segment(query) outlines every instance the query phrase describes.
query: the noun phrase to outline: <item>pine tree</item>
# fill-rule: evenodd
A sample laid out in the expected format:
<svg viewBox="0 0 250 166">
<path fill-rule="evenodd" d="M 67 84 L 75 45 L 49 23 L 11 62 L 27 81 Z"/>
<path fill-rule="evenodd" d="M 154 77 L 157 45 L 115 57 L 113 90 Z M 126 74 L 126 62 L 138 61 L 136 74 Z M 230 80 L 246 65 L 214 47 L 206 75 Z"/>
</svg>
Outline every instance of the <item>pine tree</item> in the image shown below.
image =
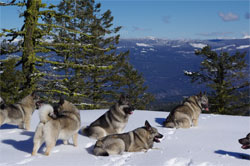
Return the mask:
<svg viewBox="0 0 250 166">
<path fill-rule="evenodd" d="M 24 77 L 23 73 L 16 69 L 15 66 L 17 62 L 17 59 L 15 58 L 9 58 L 5 63 L 1 64 L 0 69 L 0 81 L 1 93 L 0 95 L 4 100 L 7 104 L 16 103 L 19 99 L 23 97 L 19 90 L 20 87 L 23 86 L 25 78 Z"/>
<path fill-rule="evenodd" d="M 136 109 L 144 110 L 148 108 L 149 108 L 149 104 L 154 100 L 154 96 L 151 94 L 146 92 L 146 91 L 148 87 L 146 86 L 145 85 L 144 80 L 142 74 L 139 74 L 137 70 L 135 70 L 131 64 L 127 63 L 125 63 L 122 69 L 121 74 L 122 74 L 120 78 L 119 79 L 118 83 L 121 88 L 122 91 L 127 93 L 130 98 L 132 105 L 134 105 Z"/>
<path fill-rule="evenodd" d="M 0 35 L 5 38 L 5 42 L 3 42 L 1 49 L 1 54 L 5 56 L 10 56 L 14 53 L 15 54 L 21 54 L 19 60 L 14 67 L 20 67 L 23 69 L 20 70 L 23 74 L 25 78 L 23 85 L 19 87 L 19 92 L 24 96 L 28 94 L 32 91 L 37 90 L 50 93 L 58 92 L 56 88 L 53 87 L 49 89 L 45 89 L 47 88 L 46 80 L 51 80 L 51 76 L 56 77 L 64 77 L 63 81 L 67 80 L 66 73 L 64 73 L 64 76 L 60 75 L 59 76 L 54 72 L 50 72 L 50 69 L 55 68 L 88 68 L 93 66 L 80 65 L 73 63 L 68 63 L 60 59 L 58 60 L 54 54 L 54 50 L 65 43 L 60 42 L 56 43 L 51 43 L 50 38 L 57 35 L 58 29 L 76 35 L 84 35 L 80 32 L 67 26 L 59 26 L 51 24 L 47 24 L 43 22 L 47 17 L 57 19 L 59 18 L 70 19 L 70 17 L 66 15 L 58 14 L 54 9 L 54 4 L 47 7 L 47 4 L 41 3 L 41 0 L 28 0 L 21 2 L 17 2 L 14 0 L 9 3 L 0 3 L 1 6 L 6 6 L 13 5 L 22 7 L 25 6 L 26 8 L 20 16 L 25 18 L 24 24 L 20 30 L 10 29 L 11 30 L 4 29 Z M 17 44 L 14 42 L 16 38 L 20 41 Z M 43 80 L 38 85 L 38 81 L 43 77 Z M 7 60 L 1 60 L 3 64 Z M 58 91 L 61 93 L 66 93 L 64 92 Z M 84 46 L 78 46 L 81 47 L 86 47 Z"/>
<path fill-rule="evenodd" d="M 0 5 L 3 6 L 15 5 L 20 6 L 26 6 L 26 10 L 24 12 L 22 16 L 26 17 L 25 18 L 25 23 L 19 32 L 18 30 L 10 29 L 11 30 L 3 29 L 3 32 L 5 33 L 1 33 L 1 36 L 9 37 L 9 38 L 8 42 L 5 42 L 5 47 L 1 48 L 1 54 L 9 54 L 18 52 L 22 51 L 22 56 L 20 60 L 15 66 L 19 66 L 21 63 L 22 65 L 22 72 L 25 78 L 24 82 L 20 89 L 17 91 L 22 93 L 23 94 L 19 96 L 24 96 L 32 92 L 35 88 L 36 81 L 39 75 L 36 70 L 35 67 L 36 60 L 35 55 L 35 50 L 34 50 L 36 38 L 38 37 L 36 32 L 36 25 L 38 18 L 39 9 L 41 5 L 41 0 L 37 0 L 33 1 L 31 0 L 27 0 L 27 2 L 17 3 L 14 0 L 9 3 L 1 3 Z M 19 41 L 17 46 L 13 45 L 11 42 L 18 38 L 20 35 L 23 39 L 20 43 Z M 3 77 L 4 75 L 0 76 Z"/>
<path fill-rule="evenodd" d="M 113 17 L 110 10 L 108 10 L 101 14 L 101 3 L 96 4 L 94 0 L 81 0 L 77 1 L 71 0 L 63 0 L 58 6 L 58 11 L 62 14 L 70 15 L 71 19 L 60 19 L 54 20 L 48 19 L 47 21 L 57 25 L 61 25 L 65 24 L 78 30 L 85 33 L 85 35 L 73 35 L 60 31 L 59 35 L 54 37 L 54 42 L 63 41 L 66 43 L 74 43 L 77 45 L 92 45 L 91 49 L 82 49 L 78 47 L 70 47 L 71 57 L 67 59 L 76 63 L 84 65 L 91 65 L 93 68 L 85 69 L 74 69 L 70 71 L 72 75 L 67 81 L 77 84 L 80 83 L 81 86 L 75 86 L 72 84 L 65 84 L 62 86 L 71 91 L 75 91 L 80 95 L 75 95 L 75 99 L 78 104 L 85 102 L 85 108 L 98 108 L 107 106 L 113 101 L 117 99 L 117 93 L 121 91 L 121 86 L 118 86 L 117 82 L 120 82 L 125 79 L 115 80 L 114 78 L 118 76 L 128 77 L 121 73 L 124 64 L 128 63 L 128 52 L 123 52 L 117 53 L 116 46 L 119 42 L 119 37 L 118 33 L 121 27 L 113 27 Z M 67 52 L 63 52 L 60 56 L 67 57 Z M 140 91 L 142 94 L 146 87 Z M 144 80 L 141 76 L 140 79 Z M 125 93 L 129 93 L 127 90 Z M 65 69 L 60 69 L 65 71 Z"/>
<path fill-rule="evenodd" d="M 214 51 L 212 51 L 211 47 L 207 46 L 202 49 L 195 52 L 196 56 L 200 56 L 204 59 L 201 64 L 200 71 L 196 72 L 185 72 L 186 75 L 190 77 L 192 82 L 197 82 L 200 84 L 204 84 L 210 88 L 211 90 L 209 101 L 210 101 L 211 109 L 213 112 L 217 112 L 223 114 L 237 114 L 237 110 L 249 106 L 249 101 L 244 100 L 249 97 L 249 93 L 247 93 L 249 89 L 249 83 L 247 77 L 247 71 L 248 67 L 245 60 L 246 56 L 246 53 L 241 53 L 237 52 L 233 55 L 229 55 L 229 53 L 225 52 L 220 52 L 220 54 Z"/>
<path fill-rule="evenodd" d="M 119 35 L 117 34 L 121 27 L 113 27 L 113 17 L 110 10 L 100 14 L 101 3 L 97 3 L 93 0 L 64 0 L 57 6 L 44 4 L 39 0 L 27 0 L 20 3 L 14 0 L 10 3 L 0 3 L 1 6 L 14 5 L 27 7 L 22 15 L 25 19 L 23 27 L 19 30 L 10 30 L 4 29 L 0 35 L 9 39 L 1 49 L 1 54 L 10 55 L 13 53 L 21 53 L 19 60 L 15 65 L 23 74 L 25 79 L 18 91 L 26 95 L 35 89 L 41 92 L 48 101 L 52 101 L 56 98 L 63 95 L 76 104 L 85 107 L 94 108 L 98 108 L 111 104 L 109 103 L 117 99 L 117 93 L 121 91 L 122 86 L 116 86 L 116 82 L 121 82 L 123 79 L 112 81 L 117 76 L 127 76 L 121 72 L 124 64 L 128 62 L 128 52 L 117 52 L 116 46 L 119 42 Z M 21 39 L 17 44 L 13 44 L 14 39 Z M 5 64 L 6 60 L 0 60 Z M 141 81 L 144 78 L 140 77 Z"/>
</svg>

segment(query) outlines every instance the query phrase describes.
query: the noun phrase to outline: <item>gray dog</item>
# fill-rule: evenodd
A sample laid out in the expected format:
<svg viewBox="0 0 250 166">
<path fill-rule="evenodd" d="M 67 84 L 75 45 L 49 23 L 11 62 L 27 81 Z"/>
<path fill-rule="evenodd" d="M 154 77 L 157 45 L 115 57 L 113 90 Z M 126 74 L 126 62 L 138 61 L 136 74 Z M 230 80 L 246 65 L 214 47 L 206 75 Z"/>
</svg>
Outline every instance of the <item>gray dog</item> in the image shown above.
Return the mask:
<svg viewBox="0 0 250 166">
<path fill-rule="evenodd" d="M 208 99 L 206 95 L 207 94 L 200 93 L 200 94 L 193 96 L 190 97 L 185 100 L 182 105 L 177 106 L 176 108 L 172 110 L 166 120 L 163 125 L 164 127 L 173 128 L 189 128 L 192 126 L 197 126 L 198 124 L 198 119 L 200 114 L 202 110 L 204 110 L 208 111 Z"/>
<path fill-rule="evenodd" d="M 34 93 L 32 93 L 24 98 L 19 102 L 15 104 L 6 105 L 2 99 L 1 97 L 0 120 L 0 126 L 3 124 L 7 123 L 8 124 L 18 125 L 20 127 L 18 128 L 23 128 L 27 130 L 30 130 L 30 123 L 31 117 L 34 111 L 37 107 L 37 105 L 39 102 L 39 97 Z"/>
<path fill-rule="evenodd" d="M 125 127 L 128 121 L 129 115 L 131 115 L 134 110 L 133 106 L 131 106 L 128 100 L 128 96 L 121 95 L 121 96 L 118 102 L 114 105 L 105 113 L 100 117 L 89 125 L 89 126 L 85 128 L 83 127 L 81 130 L 83 134 L 89 137 L 96 138 L 96 139 L 112 134 L 121 133 Z"/>
<path fill-rule="evenodd" d="M 80 128 L 81 123 L 79 110 L 71 103 L 68 101 L 61 99 L 59 103 L 54 109 L 51 105 L 47 104 L 43 104 L 39 110 L 40 122 L 37 127 L 35 133 L 33 140 L 34 144 L 32 155 L 36 155 L 37 152 L 40 147 L 43 143 L 44 141 L 46 144 L 46 148 L 45 155 L 49 155 L 51 150 L 56 144 L 57 139 L 61 139 L 64 141 L 64 145 L 68 143 L 68 139 L 72 137 L 74 146 L 77 146 L 78 132 Z"/>
<path fill-rule="evenodd" d="M 151 148 L 153 147 L 153 143 L 156 142 L 160 142 L 160 140 L 158 140 L 164 136 L 158 132 L 157 129 L 151 126 L 148 121 L 145 121 L 145 126 L 136 129 L 132 131 L 126 133 L 120 134 L 109 135 L 98 140 L 97 141 L 94 147 L 93 153 L 98 156 L 107 156 L 116 154 L 120 154 L 124 152 L 133 152 L 146 151 Z"/>
</svg>

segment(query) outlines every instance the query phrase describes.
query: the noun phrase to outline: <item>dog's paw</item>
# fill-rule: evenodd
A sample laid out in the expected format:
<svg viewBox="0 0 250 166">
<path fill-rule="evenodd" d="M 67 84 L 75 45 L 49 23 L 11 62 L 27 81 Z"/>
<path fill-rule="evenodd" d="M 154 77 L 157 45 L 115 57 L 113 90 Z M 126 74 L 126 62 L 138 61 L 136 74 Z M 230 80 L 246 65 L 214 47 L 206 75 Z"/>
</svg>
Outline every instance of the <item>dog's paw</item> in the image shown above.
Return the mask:
<svg viewBox="0 0 250 166">
<path fill-rule="evenodd" d="M 31 155 L 34 156 L 37 154 L 37 153 L 33 151 Z"/>
<path fill-rule="evenodd" d="M 51 154 L 49 152 L 45 152 L 45 155 L 48 156 Z"/>
</svg>

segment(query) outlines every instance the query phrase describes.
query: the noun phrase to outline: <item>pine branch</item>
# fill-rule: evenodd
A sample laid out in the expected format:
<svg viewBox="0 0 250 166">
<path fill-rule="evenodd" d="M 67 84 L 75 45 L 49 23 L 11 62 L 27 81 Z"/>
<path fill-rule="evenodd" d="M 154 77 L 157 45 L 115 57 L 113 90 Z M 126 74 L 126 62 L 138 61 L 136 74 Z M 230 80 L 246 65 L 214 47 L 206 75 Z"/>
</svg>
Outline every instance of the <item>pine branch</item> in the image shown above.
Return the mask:
<svg viewBox="0 0 250 166">
<path fill-rule="evenodd" d="M 16 5 L 15 2 L 17 0 L 13 0 L 9 3 L 0 2 L 0 6 L 7 6 Z"/>
<path fill-rule="evenodd" d="M 93 36 L 87 35 L 87 34 L 74 29 L 71 29 L 63 26 L 52 24 L 38 23 L 37 24 L 38 26 L 47 27 L 51 27 L 61 29 L 67 30 L 67 31 L 82 35 L 88 38 L 93 38 Z"/>
<path fill-rule="evenodd" d="M 90 70 L 99 69 L 103 70 L 107 69 L 111 69 L 112 68 L 111 64 L 110 66 L 100 66 L 90 65 L 92 64 L 86 65 L 76 64 L 72 62 L 66 63 L 56 61 L 52 61 L 40 58 L 37 57 L 36 60 L 38 62 L 46 63 L 50 63 L 50 64 L 59 66 L 70 67 L 76 69 Z"/>
</svg>

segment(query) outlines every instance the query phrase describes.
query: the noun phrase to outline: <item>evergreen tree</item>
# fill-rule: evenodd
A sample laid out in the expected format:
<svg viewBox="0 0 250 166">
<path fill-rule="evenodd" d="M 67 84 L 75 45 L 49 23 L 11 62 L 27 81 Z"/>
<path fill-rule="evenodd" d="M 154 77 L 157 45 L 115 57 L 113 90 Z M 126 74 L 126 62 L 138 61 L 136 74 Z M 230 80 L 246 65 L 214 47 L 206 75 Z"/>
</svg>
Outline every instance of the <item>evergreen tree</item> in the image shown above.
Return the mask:
<svg viewBox="0 0 250 166">
<path fill-rule="evenodd" d="M 27 7 L 21 15 L 25 18 L 24 26 L 19 30 L 9 29 L 11 30 L 4 29 L 0 35 L 8 39 L 1 48 L 1 54 L 8 55 L 15 53 L 21 53 L 19 60 L 15 65 L 23 74 L 24 80 L 18 91 L 24 96 L 36 89 L 44 94 L 48 101 L 52 101 L 57 97 L 63 95 L 76 104 L 83 106 L 88 106 L 91 108 L 98 108 L 111 104 L 109 103 L 117 99 L 117 92 L 122 91 L 122 87 L 117 85 L 126 85 L 120 82 L 126 79 L 114 80 L 118 76 L 123 76 L 127 78 L 122 69 L 128 61 L 128 52 L 117 52 L 116 46 L 119 42 L 119 35 L 117 34 L 121 27 L 113 27 L 113 18 L 109 9 L 101 15 L 100 10 L 100 3 L 96 4 L 94 0 L 64 0 L 57 6 L 44 4 L 39 0 L 25 0 L 20 3 L 14 0 L 9 3 L 0 3 L 1 6 L 14 5 Z M 13 44 L 14 39 L 20 39 L 17 44 Z M 4 63 L 8 62 L 5 60 L 0 60 Z M 140 77 L 141 81 L 144 79 Z"/>
<path fill-rule="evenodd" d="M 0 69 L 0 81 L 1 93 L 0 95 L 4 100 L 7 104 L 15 103 L 16 102 L 21 98 L 22 98 L 22 94 L 19 92 L 19 88 L 22 86 L 23 86 L 24 81 L 24 77 L 22 73 L 19 70 L 15 69 L 15 66 L 17 62 L 17 59 L 15 58 L 9 58 L 5 63 L 1 64 Z"/>
<path fill-rule="evenodd" d="M 154 96 L 149 93 L 146 92 L 147 88 L 147 86 L 145 86 L 144 80 L 142 75 L 138 73 L 138 71 L 134 69 L 132 65 L 128 63 L 124 63 L 122 68 L 121 69 L 120 74 L 122 75 L 117 75 L 117 77 L 114 77 L 113 80 L 115 84 L 115 86 L 120 87 L 120 89 L 122 92 L 126 92 L 126 93 L 130 98 L 132 105 L 134 105 L 136 109 L 144 110 L 148 108 L 149 108 L 149 104 L 154 100 Z"/>
<path fill-rule="evenodd" d="M 85 66 L 73 63 L 69 63 L 61 59 L 57 59 L 55 54 L 54 54 L 56 47 L 59 47 L 65 43 L 60 42 L 56 43 L 52 43 L 48 40 L 52 37 L 58 35 L 57 31 L 54 29 L 62 29 L 67 32 L 76 35 L 84 35 L 78 31 L 67 26 L 59 26 L 51 24 L 47 24 L 42 21 L 49 17 L 56 19 L 61 18 L 70 19 L 70 17 L 66 15 L 58 14 L 54 9 L 54 4 L 47 7 L 47 4 L 43 4 L 40 0 L 25 0 L 21 2 L 17 2 L 14 0 L 9 3 L 0 3 L 1 6 L 6 6 L 13 5 L 22 7 L 25 6 L 26 8 L 20 16 L 25 18 L 24 24 L 20 30 L 12 29 L 8 30 L 3 28 L 3 32 L 0 35 L 5 38 L 1 48 L 1 55 L 8 56 L 21 53 L 19 60 L 14 67 L 20 68 L 20 66 L 25 79 L 22 85 L 18 91 L 23 95 L 17 95 L 23 97 L 30 93 L 31 91 L 38 90 L 52 93 L 57 92 L 55 87 L 46 90 L 47 86 L 46 80 L 51 80 L 51 76 L 56 77 L 62 77 L 62 75 L 55 75 L 58 74 L 54 72 L 50 72 L 51 69 L 56 68 L 87 68 L 90 66 Z M 41 84 L 37 82 L 43 77 Z M 3 64 L 7 60 L 1 60 Z M 20 42 L 15 43 L 16 39 Z M 62 73 L 65 75 L 68 73 Z M 64 81 L 68 79 L 63 79 Z"/>
<path fill-rule="evenodd" d="M 83 49 L 79 47 L 73 47 L 72 44 L 70 48 L 71 56 L 66 60 L 79 64 L 92 66 L 92 68 L 86 69 L 71 69 L 71 76 L 68 80 L 69 84 L 64 84 L 63 87 L 70 91 L 75 91 L 80 95 L 75 95 L 75 101 L 79 104 L 83 102 L 85 103 L 85 107 L 94 108 L 98 108 L 110 105 L 110 102 L 117 100 L 117 93 L 121 91 L 121 82 L 125 79 L 114 79 L 120 76 L 127 77 L 127 75 L 123 75 L 122 69 L 128 62 L 128 52 L 123 52 L 117 53 L 116 46 L 119 42 L 119 37 L 118 33 L 121 27 L 113 27 L 113 16 L 111 16 L 111 11 L 109 10 L 101 14 L 101 3 L 96 4 L 94 0 L 80 0 L 76 1 L 72 0 L 63 0 L 58 6 L 58 11 L 62 14 L 70 15 L 71 19 L 55 19 L 57 20 L 48 19 L 47 22 L 51 22 L 56 25 L 67 25 L 80 31 L 85 33 L 85 35 L 74 35 L 63 32 L 65 31 L 60 31 L 57 36 L 54 36 L 54 41 L 56 42 L 64 40 L 65 44 L 64 48 L 60 50 L 64 50 L 69 43 L 74 43 L 78 46 L 81 45 L 92 46 L 92 49 Z M 57 54 L 63 57 L 67 56 L 67 52 L 63 52 L 61 54 Z M 142 94 L 138 92 L 137 96 L 134 96 L 135 98 Z M 144 93 L 145 88 L 139 92 Z M 74 86 L 72 83 L 74 82 L 78 86 Z M 67 70 L 61 68 L 64 72 Z M 120 85 L 116 83 L 120 81 Z M 139 78 L 143 81 L 142 77 Z M 125 93 L 129 93 L 127 90 Z"/>
<path fill-rule="evenodd" d="M 195 52 L 196 56 L 202 56 L 204 59 L 201 64 L 200 71 L 196 72 L 185 72 L 186 75 L 190 77 L 192 82 L 197 82 L 201 84 L 206 84 L 211 90 L 209 101 L 210 103 L 212 112 L 217 112 L 223 114 L 237 114 L 236 110 L 249 106 L 249 101 L 245 100 L 249 97 L 249 84 L 247 74 L 248 67 L 245 61 L 246 53 L 241 53 L 237 52 L 231 56 L 226 52 L 222 52 L 219 54 L 216 52 L 211 50 L 211 47 L 207 46 L 202 49 Z"/>
<path fill-rule="evenodd" d="M 7 43 L 5 39 L 5 46 L 1 48 L 1 54 L 9 54 L 18 52 L 22 51 L 22 56 L 20 60 L 16 65 L 17 66 L 21 64 L 22 64 L 22 72 L 25 78 L 24 82 L 17 92 L 22 92 L 22 97 L 32 92 L 35 88 L 36 81 L 39 75 L 36 70 L 35 67 L 36 58 L 35 57 L 35 51 L 34 49 L 37 36 L 36 25 L 38 18 L 39 9 L 41 5 L 41 0 L 37 0 L 33 1 L 31 0 L 27 0 L 27 2 L 18 3 L 14 0 L 9 3 L 0 3 L 1 6 L 6 6 L 15 5 L 23 7 L 21 6 L 26 6 L 26 9 L 22 15 L 23 16 L 25 17 L 25 23 L 21 29 L 22 30 L 18 30 L 10 29 L 11 30 L 3 29 L 3 33 L 0 35 L 9 38 Z M 20 35 L 24 39 L 19 41 L 20 41 L 17 46 L 13 45 L 11 42 L 18 38 Z M 2 85 L 4 86 L 8 86 L 6 82 L 6 85 Z M 18 95 L 19 93 L 15 94 L 13 95 Z M 4 75 L 0 76 L 3 77 Z"/>
</svg>

